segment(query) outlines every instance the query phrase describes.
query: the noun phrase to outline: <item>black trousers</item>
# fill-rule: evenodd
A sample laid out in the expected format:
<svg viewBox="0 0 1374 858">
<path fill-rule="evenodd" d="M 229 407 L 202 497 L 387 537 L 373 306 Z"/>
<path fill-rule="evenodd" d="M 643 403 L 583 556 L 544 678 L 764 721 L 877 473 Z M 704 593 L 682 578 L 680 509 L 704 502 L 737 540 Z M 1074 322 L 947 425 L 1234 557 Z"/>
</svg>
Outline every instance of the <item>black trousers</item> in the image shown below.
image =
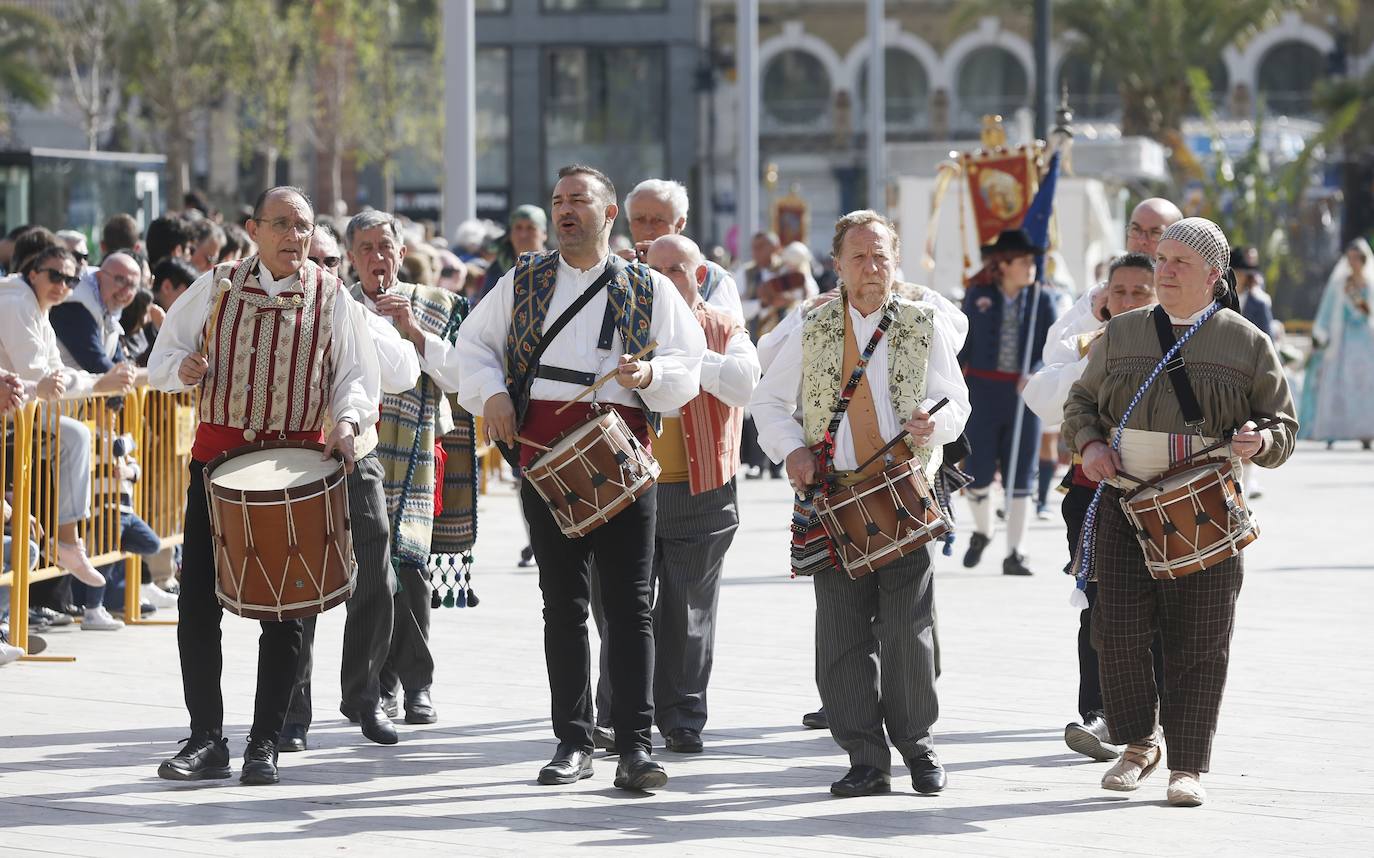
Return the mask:
<svg viewBox="0 0 1374 858">
<path fill-rule="evenodd" d="M 1101 676 L 1098 653 L 1092 642 L 1092 616 L 1097 599 L 1098 585 L 1096 581 L 1089 581 L 1084 591 L 1089 606 L 1081 611 L 1077 641 L 1079 672 L 1078 712 L 1085 722 L 1092 714 L 1104 712 Z M 1094 493 L 1093 489 L 1069 483 L 1068 492 L 1063 499 L 1061 509 L 1066 524 L 1070 558 L 1075 557 L 1085 517 Z M 1156 633 L 1151 650 L 1156 676 L 1164 677 L 1162 637 Z"/>
<path fill-rule="evenodd" d="M 203 475 L 204 463 L 192 461 L 189 467 L 190 476 L 184 530 L 184 547 L 177 633 L 185 701 L 190 717 L 192 731 L 222 733 L 223 725 L 221 622 L 224 612 L 216 596 L 214 561 Z M 302 625 L 300 619 L 281 622 L 261 621 L 254 719 L 249 737 L 276 742 L 290 702 L 302 639 Z"/>
<path fill-rule="evenodd" d="M 545 650 L 551 695 L 551 714 L 554 733 L 561 742 L 592 749 L 593 707 L 587 622 L 593 560 L 606 617 L 608 667 L 612 690 L 612 719 L 619 751 L 650 750 L 653 706 L 651 693 L 654 647 L 651 611 L 651 586 L 657 499 L 657 485 L 628 508 L 585 537 L 574 539 L 562 535 L 547 505 L 527 481 L 521 487 L 521 499 L 539 569 L 540 586 L 544 601 Z"/>
</svg>

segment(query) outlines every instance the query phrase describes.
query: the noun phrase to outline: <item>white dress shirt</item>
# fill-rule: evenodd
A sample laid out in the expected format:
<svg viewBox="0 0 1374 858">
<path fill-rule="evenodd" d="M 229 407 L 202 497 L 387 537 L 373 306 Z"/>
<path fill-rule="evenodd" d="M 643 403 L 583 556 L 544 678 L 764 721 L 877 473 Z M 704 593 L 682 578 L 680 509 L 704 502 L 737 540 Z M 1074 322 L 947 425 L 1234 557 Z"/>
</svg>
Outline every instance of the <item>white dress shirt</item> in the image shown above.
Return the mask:
<svg viewBox="0 0 1374 858">
<path fill-rule="evenodd" d="M 750 406 L 759 434 L 760 445 L 774 462 L 782 463 L 790 452 L 807 446 L 799 416 L 802 379 L 802 328 L 799 324 L 788 334 L 777 355 L 755 390 Z M 926 375 L 926 391 L 922 407 L 927 410 L 943 397 L 950 401 L 932 417 L 935 427 L 929 446 L 938 447 L 958 438 L 970 414 L 967 387 L 957 362 L 957 350 L 948 326 L 935 324 L 933 332 Z M 883 439 L 892 440 L 911 416 L 897 414 L 892 403 L 888 381 L 888 338 L 884 337 L 875 350 L 865 372 Z M 835 438 L 834 465 L 839 470 L 852 470 L 858 465 L 847 413 L 842 420 Z M 865 317 L 851 305 L 848 309 L 853 334 L 860 352 L 867 346 L 883 315 L 881 308 Z"/>
<path fill-rule="evenodd" d="M 962 348 L 969 328 L 968 319 L 959 307 L 934 290 L 927 288 L 921 303 L 929 304 L 935 309 L 934 320 L 936 326 L 943 326 L 956 353 Z M 787 337 L 792 331 L 801 327 L 806 312 L 804 304 L 792 312 L 758 341 L 758 351 L 762 368 L 766 371 L 776 357 Z M 837 297 L 839 293 L 836 289 L 833 294 Z"/>
<path fill-rule="evenodd" d="M 612 380 L 582 402 L 599 401 L 638 407 L 637 394 L 651 411 L 664 412 L 679 408 L 698 394 L 705 337 L 699 324 L 671 281 L 657 272 L 649 272 L 655 288 L 649 338 L 659 343 L 651 360 L 652 378 L 645 388 L 633 392 Z M 459 404 L 473 414 L 483 414 L 486 400 L 505 392 L 505 349 L 514 304 L 513 271 L 507 271 L 461 326 L 456 346 L 444 359 L 454 373 L 460 365 Z M 618 331 L 609 352 L 596 348 L 609 296 L 604 288 L 594 295 L 545 350 L 540 363 L 600 376 L 615 370 L 625 349 Z M 546 330 L 601 274 L 609 256 L 586 271 L 579 271 L 560 258 L 554 290 L 544 322 Z M 532 400 L 570 400 L 583 390 L 582 385 L 536 378 L 531 387 Z M 431 360 L 430 345 L 427 341 L 426 358 Z"/>
<path fill-rule="evenodd" d="M 380 384 L 374 350 L 369 360 L 359 342 L 359 328 L 350 308 L 351 298 L 342 290 L 334 301 L 331 348 L 334 371 L 333 387 L 329 396 L 329 416 L 335 424 L 348 418 L 361 428 L 377 421 Z M 177 377 L 182 360 L 194 353 L 203 353 L 203 333 L 218 289 L 214 267 L 197 279 L 173 304 L 167 312 L 149 360 L 149 384 L 166 392 L 176 392 L 190 388 Z M 260 286 L 273 298 L 296 283 L 296 273 L 275 281 L 264 265 L 258 262 Z"/>
<path fill-rule="evenodd" d="M 726 312 L 742 323 L 746 322 L 740 296 L 738 286 L 731 274 L 716 263 L 707 260 L 707 265 L 714 270 L 715 274 L 719 279 L 707 302 L 710 305 Z"/>
<path fill-rule="evenodd" d="M 727 406 L 743 408 L 748 405 L 761 374 L 757 352 L 747 332 L 741 328 L 732 334 L 724 354 L 707 349 L 703 350 L 700 374 L 700 390 L 714 396 Z M 680 413 L 680 408 L 664 412 L 663 417 L 677 417 Z"/>
<path fill-rule="evenodd" d="M 351 309 L 356 308 L 357 322 L 362 326 L 356 329 L 357 336 L 372 341 L 377 365 L 381 394 L 402 394 L 411 390 L 417 385 L 422 365 L 412 343 L 401 335 L 390 320 L 374 312 L 375 305 L 365 296 L 361 302 L 349 297 Z"/>
<path fill-rule="evenodd" d="M 46 313 L 41 310 L 33 290 L 19 274 L 0 279 L 0 367 L 16 374 L 24 381 L 26 397 L 35 396 L 37 382 L 52 373 L 61 373 L 66 383 L 66 396 L 79 396 L 89 393 L 101 376 L 67 366 L 63 362 L 55 332 Z"/>
</svg>

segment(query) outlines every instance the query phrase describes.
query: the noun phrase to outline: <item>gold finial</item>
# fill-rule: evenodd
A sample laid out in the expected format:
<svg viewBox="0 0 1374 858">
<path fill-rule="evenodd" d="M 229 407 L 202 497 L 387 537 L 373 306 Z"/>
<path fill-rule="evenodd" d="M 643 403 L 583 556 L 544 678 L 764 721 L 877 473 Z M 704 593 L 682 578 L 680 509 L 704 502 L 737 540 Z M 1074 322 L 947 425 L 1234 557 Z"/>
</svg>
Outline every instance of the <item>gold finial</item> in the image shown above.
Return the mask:
<svg viewBox="0 0 1374 858">
<path fill-rule="evenodd" d="M 1005 147 L 1007 143 L 1007 137 L 1005 129 L 1002 124 L 1003 116 L 995 114 L 982 116 L 981 143 L 982 148 L 986 150 L 992 150 Z"/>
</svg>

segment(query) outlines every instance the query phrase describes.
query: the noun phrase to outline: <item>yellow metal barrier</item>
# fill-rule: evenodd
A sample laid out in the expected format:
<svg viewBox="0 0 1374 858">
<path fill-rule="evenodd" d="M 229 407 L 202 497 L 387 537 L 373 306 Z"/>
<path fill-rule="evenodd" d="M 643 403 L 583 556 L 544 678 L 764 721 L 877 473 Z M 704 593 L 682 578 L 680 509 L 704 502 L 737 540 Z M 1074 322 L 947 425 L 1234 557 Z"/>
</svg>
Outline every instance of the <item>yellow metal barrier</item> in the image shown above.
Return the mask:
<svg viewBox="0 0 1374 858">
<path fill-rule="evenodd" d="M 137 512 L 161 538 L 163 550 L 183 542 L 186 494 L 189 486 L 189 462 L 197 423 L 195 390 L 171 394 L 146 388 L 139 391 L 140 431 L 137 437 L 144 477 L 134 485 L 134 505 Z M 134 556 L 126 564 L 125 622 L 140 625 L 175 625 L 173 620 L 143 620 L 139 609 L 141 585 L 142 559 Z"/>
</svg>

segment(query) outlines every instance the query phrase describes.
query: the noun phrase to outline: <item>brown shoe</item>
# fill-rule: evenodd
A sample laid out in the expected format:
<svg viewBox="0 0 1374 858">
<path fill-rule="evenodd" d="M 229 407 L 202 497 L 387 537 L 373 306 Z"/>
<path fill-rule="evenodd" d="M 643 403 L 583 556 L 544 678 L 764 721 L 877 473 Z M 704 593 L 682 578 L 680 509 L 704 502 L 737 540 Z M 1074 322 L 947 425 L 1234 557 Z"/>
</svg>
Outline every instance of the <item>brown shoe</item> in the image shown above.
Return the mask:
<svg viewBox="0 0 1374 858">
<path fill-rule="evenodd" d="M 1171 773 L 1167 793 L 1167 800 L 1170 805 L 1178 807 L 1196 807 L 1202 805 L 1206 799 L 1206 792 L 1200 782 L 1200 774 L 1195 772 L 1181 771 L 1175 771 Z"/>
<path fill-rule="evenodd" d="M 1116 791 L 1135 791 L 1142 781 L 1152 773 L 1160 763 L 1162 758 L 1162 752 L 1155 736 L 1143 742 L 1133 742 L 1127 746 L 1116 763 L 1103 776 L 1101 784 L 1104 789 Z"/>
</svg>

